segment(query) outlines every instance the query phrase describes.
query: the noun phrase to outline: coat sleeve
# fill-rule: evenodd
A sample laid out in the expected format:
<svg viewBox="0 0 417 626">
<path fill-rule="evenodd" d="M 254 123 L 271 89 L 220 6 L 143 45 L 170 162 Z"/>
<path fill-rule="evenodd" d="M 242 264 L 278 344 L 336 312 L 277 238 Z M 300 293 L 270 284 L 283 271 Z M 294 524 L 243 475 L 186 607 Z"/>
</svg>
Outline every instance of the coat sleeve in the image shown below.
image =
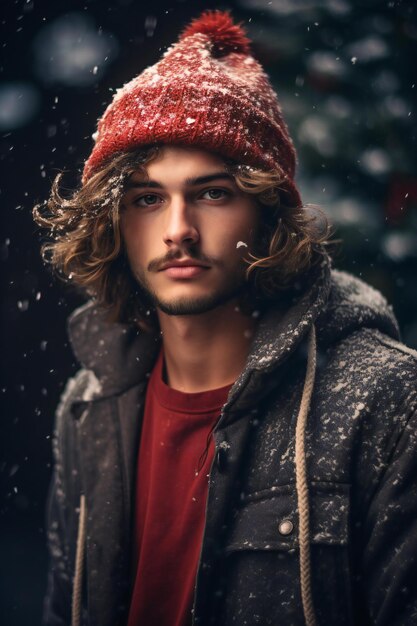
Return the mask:
<svg viewBox="0 0 417 626">
<path fill-rule="evenodd" d="M 47 535 L 49 554 L 49 565 L 46 594 L 44 603 L 43 622 L 44 626 L 68 626 L 71 622 L 71 607 L 79 507 L 81 489 L 79 471 L 76 424 L 72 412 L 72 408 L 76 402 L 82 398 L 82 392 L 85 385 L 85 374 L 82 370 L 76 377 L 68 382 L 57 410 L 54 437 L 54 469 L 49 492 L 47 511 Z"/>
<path fill-rule="evenodd" d="M 372 621 L 375 626 L 401 626 L 417 624 L 417 413 L 414 407 L 390 456 L 389 461 L 371 501 L 363 528 L 365 540 L 363 555 L 363 584 Z"/>
</svg>

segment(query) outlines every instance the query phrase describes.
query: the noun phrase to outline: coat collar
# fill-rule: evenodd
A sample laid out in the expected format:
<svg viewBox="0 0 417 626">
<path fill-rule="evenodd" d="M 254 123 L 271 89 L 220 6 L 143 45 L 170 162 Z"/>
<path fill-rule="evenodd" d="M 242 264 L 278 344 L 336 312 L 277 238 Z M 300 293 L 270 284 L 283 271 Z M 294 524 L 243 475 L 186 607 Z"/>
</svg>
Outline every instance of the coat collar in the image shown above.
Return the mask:
<svg viewBox="0 0 417 626">
<path fill-rule="evenodd" d="M 94 301 L 90 301 L 75 311 L 68 320 L 68 331 L 74 354 L 84 368 L 92 371 L 100 383 L 101 395 L 107 396 L 119 393 L 146 379 L 152 369 L 157 356 L 160 344 L 160 336 L 156 334 L 150 334 L 134 326 L 109 322 L 103 309 L 97 306 Z"/>
<path fill-rule="evenodd" d="M 321 264 L 308 274 L 307 287 L 298 297 L 294 298 L 293 303 L 284 312 L 280 306 L 272 306 L 266 310 L 261 318 L 255 334 L 246 367 L 255 370 L 267 370 L 280 364 L 280 362 L 288 357 L 300 343 L 313 323 L 324 308 L 328 298 L 330 286 L 330 273 L 329 258 L 324 258 Z"/>
</svg>

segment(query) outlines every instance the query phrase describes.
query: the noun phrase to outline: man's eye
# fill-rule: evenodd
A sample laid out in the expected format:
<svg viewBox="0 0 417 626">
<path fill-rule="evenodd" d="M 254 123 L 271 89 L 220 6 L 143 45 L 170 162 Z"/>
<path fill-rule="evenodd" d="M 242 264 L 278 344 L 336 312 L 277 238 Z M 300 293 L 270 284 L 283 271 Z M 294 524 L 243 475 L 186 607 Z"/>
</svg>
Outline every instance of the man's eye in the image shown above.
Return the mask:
<svg viewBox="0 0 417 626">
<path fill-rule="evenodd" d="M 204 199 L 215 200 L 219 200 L 227 197 L 231 194 L 225 190 L 218 188 L 213 188 L 208 190 L 207 190 L 203 193 L 201 197 Z"/>
<path fill-rule="evenodd" d="M 134 204 L 138 206 L 145 207 L 151 206 L 156 204 L 158 203 L 160 199 L 158 195 L 152 194 L 145 194 L 135 199 Z"/>
</svg>

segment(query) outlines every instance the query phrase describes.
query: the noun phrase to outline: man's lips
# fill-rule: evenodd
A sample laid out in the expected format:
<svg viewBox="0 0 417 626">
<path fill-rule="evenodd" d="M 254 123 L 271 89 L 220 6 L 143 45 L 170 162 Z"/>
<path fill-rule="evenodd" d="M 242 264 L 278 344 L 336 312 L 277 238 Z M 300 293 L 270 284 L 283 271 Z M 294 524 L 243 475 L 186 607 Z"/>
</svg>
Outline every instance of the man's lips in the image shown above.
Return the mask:
<svg viewBox="0 0 417 626">
<path fill-rule="evenodd" d="M 196 277 L 208 269 L 210 267 L 192 259 L 180 261 L 170 261 L 162 265 L 159 271 L 164 272 L 166 276 L 175 279 L 186 279 Z"/>
<path fill-rule="evenodd" d="M 159 271 L 163 271 L 172 268 L 179 268 L 196 267 L 208 269 L 208 266 L 201 263 L 192 259 L 189 259 L 181 261 L 176 261 L 172 260 L 165 263 L 159 268 Z"/>
</svg>

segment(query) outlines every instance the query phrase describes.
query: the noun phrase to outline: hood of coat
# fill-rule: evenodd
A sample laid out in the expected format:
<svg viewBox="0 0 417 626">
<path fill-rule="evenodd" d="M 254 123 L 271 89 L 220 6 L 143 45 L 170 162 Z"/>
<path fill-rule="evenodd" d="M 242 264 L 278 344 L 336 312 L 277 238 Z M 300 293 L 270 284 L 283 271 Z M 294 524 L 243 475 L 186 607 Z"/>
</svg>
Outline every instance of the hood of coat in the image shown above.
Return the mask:
<svg viewBox="0 0 417 626">
<path fill-rule="evenodd" d="M 329 260 L 325 259 L 310 275 L 309 286 L 285 313 L 279 306 L 271 306 L 260 318 L 245 369 L 232 388 L 229 400 L 238 397 L 253 372 L 266 373 L 276 368 L 292 354 L 306 336 L 312 324 L 316 325 L 318 345 L 319 349 L 324 349 L 363 327 L 374 328 L 394 338 L 399 338 L 398 324 L 391 308 L 380 293 L 359 279 L 344 272 L 331 270 Z M 160 347 L 160 335 L 147 333 L 135 327 L 106 321 L 105 312 L 91 301 L 71 314 L 69 321 L 69 335 L 75 355 L 83 367 L 92 370 L 98 380 L 97 396 L 109 396 L 122 391 L 146 379 L 152 369 Z"/>
</svg>

